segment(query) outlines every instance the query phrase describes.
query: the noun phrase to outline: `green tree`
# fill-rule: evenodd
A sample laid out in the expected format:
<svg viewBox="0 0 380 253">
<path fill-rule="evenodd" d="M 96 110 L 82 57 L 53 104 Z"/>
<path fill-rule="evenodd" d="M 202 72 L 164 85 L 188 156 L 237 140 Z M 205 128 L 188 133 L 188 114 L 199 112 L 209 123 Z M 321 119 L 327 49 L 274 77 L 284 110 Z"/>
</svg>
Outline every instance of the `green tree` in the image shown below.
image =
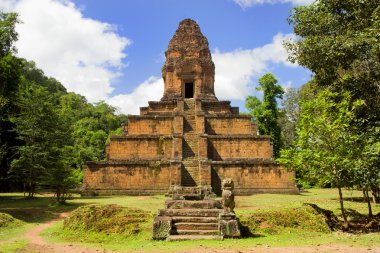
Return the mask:
<svg viewBox="0 0 380 253">
<path fill-rule="evenodd" d="M 9 117 L 17 112 L 16 99 L 21 72 L 22 65 L 20 60 L 12 55 L 16 51 L 12 44 L 17 40 L 17 34 L 15 30 L 15 26 L 18 22 L 16 13 L 4 13 L 0 12 L 0 190 L 8 188 L 10 183 L 8 179 L 8 174 L 11 160 L 15 155 L 12 149 L 12 147 L 19 144 L 16 138 L 16 134 L 10 131 L 13 127 L 12 122 L 10 122 Z"/>
<path fill-rule="evenodd" d="M 378 203 L 378 199 L 379 193 L 377 192 L 380 187 L 380 164 L 379 160 L 380 152 L 380 127 L 367 132 L 362 132 L 358 133 L 360 137 L 357 145 L 361 151 L 359 155 L 356 160 L 354 184 L 359 187 L 363 191 L 363 195 L 368 205 L 369 216 L 372 217 L 372 210 L 369 192 L 372 192 L 373 198 L 373 203 Z"/>
<path fill-rule="evenodd" d="M 16 24 L 19 23 L 18 16 L 16 13 L 8 13 L 0 12 L 0 57 L 4 57 L 7 54 L 16 52 L 16 49 L 13 44 L 16 40 L 17 42 L 18 35 L 15 29 Z"/>
<path fill-rule="evenodd" d="M 351 186 L 354 176 L 355 162 L 360 153 L 359 149 L 355 147 L 359 138 L 350 124 L 355 118 L 355 111 L 363 105 L 363 101 L 359 100 L 353 102 L 352 97 L 348 92 L 340 94 L 327 89 L 318 94 L 313 100 L 303 101 L 300 104 L 301 108 L 297 132 L 298 137 L 294 147 L 290 149 L 282 151 L 282 155 L 278 162 L 285 166 L 301 171 L 303 175 L 311 180 L 323 181 L 329 183 L 338 188 L 339 197 L 342 214 L 346 228 L 348 225 L 347 216 L 344 207 L 342 188 L 346 186 Z"/>
<path fill-rule="evenodd" d="M 296 125 L 298 121 L 299 113 L 299 106 L 300 94 L 295 88 L 291 88 L 285 91 L 284 97 L 282 101 L 282 107 L 279 111 L 279 123 L 283 137 L 284 143 L 284 148 L 288 148 L 293 146 L 293 143 L 296 138 Z"/>
<path fill-rule="evenodd" d="M 68 138 L 70 133 L 64 126 L 63 119 L 59 116 L 57 108 L 54 103 L 55 97 L 46 88 L 29 82 L 23 78 L 17 102 L 20 110 L 18 114 L 11 118 L 15 126 L 14 130 L 17 134 L 18 138 L 24 144 L 16 147 L 18 158 L 14 159 L 11 164 L 11 170 L 12 176 L 22 182 L 24 186 L 24 191 L 28 191 L 28 197 L 32 197 L 38 188 L 52 189 L 56 195 L 57 201 L 62 202 L 68 189 L 74 186 L 78 183 L 75 179 L 73 170 L 70 166 L 69 159 L 69 155 L 67 151 Z"/>
<path fill-rule="evenodd" d="M 18 99 L 18 105 L 20 109 L 19 113 L 11 119 L 15 126 L 14 129 L 18 136 L 17 138 L 25 144 L 16 147 L 18 158 L 12 161 L 12 175 L 24 183 L 24 190 L 28 190 L 28 197 L 33 197 L 37 187 L 45 175 L 47 175 L 48 165 L 51 164 L 51 156 L 50 152 L 53 144 L 56 143 L 55 135 L 59 122 L 58 118 L 50 101 L 50 94 L 42 87 L 30 84 L 24 79 Z"/>
<path fill-rule="evenodd" d="M 260 101 L 257 97 L 253 96 L 247 97 L 246 102 L 246 107 L 249 111 L 254 120 L 258 125 L 259 134 L 264 135 L 270 135 L 273 144 L 274 156 L 277 158 L 280 154 L 280 149 L 282 148 L 283 144 L 281 133 L 281 129 L 278 122 L 279 118 L 279 111 L 276 99 L 281 99 L 284 92 L 283 88 L 279 85 L 277 85 L 277 79 L 270 73 L 263 75 L 259 80 L 259 86 L 257 90 L 263 91 L 263 101 Z"/>
<path fill-rule="evenodd" d="M 308 6 L 294 8 L 288 22 L 293 25 L 294 33 L 300 37 L 297 41 L 285 43 L 290 55 L 290 60 L 310 69 L 313 73 L 313 83 L 320 88 L 329 87 L 336 92 L 342 92 L 349 91 L 354 99 L 364 100 L 364 105 L 357 110 L 352 125 L 356 125 L 361 133 L 368 133 L 372 136 L 376 136 L 376 132 L 370 133 L 379 127 L 380 123 L 380 17 L 380 0 L 363 1 L 359 0 L 320 0 Z M 377 156 L 377 162 L 372 162 L 373 166 L 370 174 L 374 174 L 379 170 L 380 156 Z M 371 190 L 375 199 L 379 199 L 379 188 Z"/>
</svg>

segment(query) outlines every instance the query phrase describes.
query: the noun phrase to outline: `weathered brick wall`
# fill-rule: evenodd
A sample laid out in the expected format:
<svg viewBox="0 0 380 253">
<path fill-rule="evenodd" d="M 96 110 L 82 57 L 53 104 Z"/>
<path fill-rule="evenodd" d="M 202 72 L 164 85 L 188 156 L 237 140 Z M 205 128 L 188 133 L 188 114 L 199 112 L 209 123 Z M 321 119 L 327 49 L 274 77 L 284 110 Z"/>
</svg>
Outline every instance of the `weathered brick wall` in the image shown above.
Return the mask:
<svg viewBox="0 0 380 253">
<path fill-rule="evenodd" d="M 206 118 L 206 133 L 209 134 L 219 134 L 223 135 L 230 134 L 256 134 L 256 130 L 254 126 L 251 122 L 250 118 L 244 117 L 216 117 L 214 118 Z"/>
<path fill-rule="evenodd" d="M 152 189 L 161 190 L 166 193 L 170 185 L 180 184 L 180 166 L 166 164 L 161 166 L 159 162 L 153 162 L 149 165 L 135 165 L 131 164 L 125 165 L 113 165 L 97 166 L 94 168 L 86 168 L 83 170 L 84 174 L 84 185 L 87 190 L 94 190 L 98 189 L 107 190 L 120 190 L 124 189 L 133 190 L 139 189 L 141 190 L 148 189 L 146 190 Z"/>
<path fill-rule="evenodd" d="M 161 117 L 157 118 L 153 117 L 146 118 L 148 117 L 130 117 L 128 123 L 127 131 L 129 135 L 150 134 L 170 135 L 173 131 L 173 117 Z"/>
<path fill-rule="evenodd" d="M 147 107 L 140 107 L 140 115 L 164 115 L 171 114 L 173 111 L 177 106 L 177 101 L 173 101 L 149 101 L 149 106 Z M 135 117 L 137 116 L 132 116 Z"/>
<path fill-rule="evenodd" d="M 176 109 L 177 103 L 176 101 L 175 101 L 149 101 L 149 108 L 151 112 L 172 112 L 175 107 Z"/>
<path fill-rule="evenodd" d="M 273 149 L 269 139 L 262 136 L 254 137 L 255 136 L 249 137 L 242 137 L 234 136 L 223 138 L 225 137 L 214 136 L 216 137 L 208 136 L 208 146 L 207 150 L 209 158 L 216 161 L 232 159 L 241 159 L 264 158 L 272 158 Z"/>
<path fill-rule="evenodd" d="M 108 155 L 110 160 L 119 160 L 154 159 L 158 159 L 165 158 L 170 159 L 172 152 L 172 137 L 164 137 L 156 136 L 154 137 L 129 137 L 111 138 Z"/>
<path fill-rule="evenodd" d="M 228 101 L 217 101 L 213 102 L 209 101 L 211 102 L 202 102 L 202 111 L 209 114 L 224 113 L 229 114 L 231 113 L 231 109 L 230 102 Z"/>
<path fill-rule="evenodd" d="M 273 164 L 242 165 L 232 164 L 230 165 L 212 165 L 212 185 L 215 192 L 220 193 L 220 183 L 225 178 L 231 178 L 234 180 L 235 188 L 235 194 L 240 195 L 246 195 L 263 192 L 270 193 L 296 193 L 295 183 L 293 180 L 295 176 L 294 172 L 290 172 L 283 169 L 277 165 Z"/>
</svg>

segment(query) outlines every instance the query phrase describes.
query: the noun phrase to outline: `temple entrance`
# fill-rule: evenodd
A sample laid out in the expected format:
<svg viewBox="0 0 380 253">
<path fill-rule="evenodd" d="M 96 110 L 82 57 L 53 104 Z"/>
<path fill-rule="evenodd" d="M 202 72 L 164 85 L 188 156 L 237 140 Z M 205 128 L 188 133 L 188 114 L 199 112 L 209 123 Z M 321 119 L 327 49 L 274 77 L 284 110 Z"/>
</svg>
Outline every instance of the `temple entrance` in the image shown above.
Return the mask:
<svg viewBox="0 0 380 253">
<path fill-rule="evenodd" d="M 186 82 L 185 85 L 185 98 L 193 98 L 194 96 L 194 83 L 192 82 Z"/>
</svg>

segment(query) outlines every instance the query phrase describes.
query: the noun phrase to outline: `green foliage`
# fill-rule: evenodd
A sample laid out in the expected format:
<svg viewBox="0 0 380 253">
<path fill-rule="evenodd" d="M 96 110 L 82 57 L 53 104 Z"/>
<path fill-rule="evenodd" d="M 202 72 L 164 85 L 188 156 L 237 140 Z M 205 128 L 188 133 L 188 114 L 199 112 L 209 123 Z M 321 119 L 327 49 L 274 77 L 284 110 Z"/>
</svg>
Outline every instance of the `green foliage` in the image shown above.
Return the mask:
<svg viewBox="0 0 380 253">
<path fill-rule="evenodd" d="M 29 192 L 31 198 L 38 187 L 54 190 L 58 201 L 62 200 L 69 189 L 79 184 L 83 176 L 81 169 L 87 160 L 101 160 L 105 158 L 105 143 L 111 131 L 115 131 L 127 118 L 123 115 L 115 115 L 115 109 L 102 101 L 94 105 L 87 102 L 85 98 L 75 93 L 68 93 L 62 84 L 53 78 L 47 77 L 34 63 L 12 56 L 16 49 L 13 44 L 17 39 L 17 33 L 14 28 L 18 21 L 17 14 L 0 12 L 0 151 L 0 190 L 7 190 L 22 187 Z"/>
<path fill-rule="evenodd" d="M 4 13 L 0 12 L 0 191 L 3 187 L 2 186 L 10 184 L 6 180 L 9 168 L 10 158 L 15 155 L 11 147 L 17 144 L 14 133 L 10 132 L 13 126 L 9 119 L 10 116 L 17 112 L 17 107 L 15 104 L 15 98 L 17 94 L 20 77 L 21 67 L 21 61 L 17 58 L 13 56 L 15 49 L 12 45 L 13 42 L 17 40 L 17 34 L 15 30 L 15 26 L 18 21 L 17 18 L 17 14 L 13 13 Z"/>
<path fill-rule="evenodd" d="M 13 48 L 13 44 L 17 39 L 18 35 L 15 29 L 15 25 L 19 22 L 18 18 L 18 14 L 14 13 L 6 13 L 0 12 L 0 58 L 4 57 L 7 54 L 16 52 L 16 50 L 14 46 Z"/>
<path fill-rule="evenodd" d="M 29 81 L 40 85 L 46 88 L 49 93 L 62 95 L 66 93 L 66 89 L 60 82 L 53 78 L 49 77 L 47 77 L 41 69 L 39 69 L 33 61 L 28 61 L 24 59 L 20 59 L 22 62 L 22 75 L 25 79 Z M 57 101 L 54 102 L 57 103 Z"/>
<path fill-rule="evenodd" d="M 63 225 L 64 229 L 86 231 L 93 231 L 97 232 L 129 235 L 137 234 L 141 229 L 141 225 L 149 221 L 151 217 L 150 213 L 139 209 L 126 208 L 116 205 L 106 205 L 104 206 L 90 205 L 88 206 L 80 207 L 71 213 L 69 217 L 65 221 Z"/>
<path fill-rule="evenodd" d="M 284 143 L 284 148 L 288 148 L 293 146 L 293 142 L 296 138 L 296 125 L 298 121 L 299 115 L 299 106 L 300 94 L 295 88 L 291 88 L 285 91 L 284 97 L 282 101 L 282 107 L 279 112 L 279 123 L 283 137 Z"/>
<path fill-rule="evenodd" d="M 301 102 L 301 111 L 297 131 L 298 138 L 294 148 L 282 151 L 282 156 L 278 161 L 284 166 L 293 168 L 302 172 L 303 176 L 313 181 L 330 183 L 339 189 L 345 186 L 349 186 L 353 176 L 353 169 L 360 150 L 357 149 L 355 145 L 359 137 L 355 133 L 351 124 L 355 118 L 355 110 L 363 105 L 363 101 L 352 101 L 351 95 L 347 92 L 340 95 L 327 89 L 318 94 L 313 100 Z M 343 200 L 341 196 L 342 203 L 342 209 L 343 215 L 346 220 L 343 208 Z"/>
<path fill-rule="evenodd" d="M 274 155 L 275 157 L 279 157 L 280 151 L 283 145 L 281 134 L 281 129 L 278 122 L 279 116 L 279 112 L 276 99 L 278 98 L 281 99 L 284 92 L 283 88 L 279 85 L 277 85 L 277 80 L 272 74 L 268 73 L 263 76 L 259 79 L 259 87 L 256 89 L 264 92 L 263 102 L 256 97 L 252 96 L 247 97 L 246 102 L 246 107 L 249 111 L 255 122 L 257 122 L 258 126 L 259 133 L 263 135 L 270 135 L 271 139 L 273 143 Z"/>
<path fill-rule="evenodd" d="M 290 60 L 310 69 L 313 73 L 313 79 L 306 90 L 317 91 L 328 87 L 334 92 L 342 93 L 349 92 L 354 100 L 361 100 L 365 103 L 356 110 L 348 128 L 347 138 L 356 139 L 355 143 L 346 147 L 347 152 L 356 153 L 360 151 L 355 163 L 350 162 L 356 176 L 350 176 L 350 185 L 362 188 L 364 195 L 370 189 L 375 199 L 380 200 L 380 188 L 379 179 L 380 156 L 377 148 L 380 137 L 378 131 L 380 124 L 380 42 L 380 0 L 363 1 L 359 0 L 324 0 L 315 2 L 311 5 L 294 8 L 289 18 L 289 23 L 293 25 L 294 33 L 300 37 L 296 42 L 289 42 L 285 44 L 290 54 Z M 313 99 L 314 92 L 306 92 L 303 99 Z M 340 160 L 346 160 L 342 156 Z"/>
<path fill-rule="evenodd" d="M 67 131 L 62 127 L 62 123 L 57 111 L 52 101 L 54 97 L 43 87 L 29 83 L 24 79 L 17 99 L 17 103 L 20 111 L 17 115 L 11 119 L 15 126 L 13 130 L 17 133 L 18 139 L 24 144 L 16 147 L 18 157 L 12 161 L 12 175 L 23 182 L 29 193 L 29 197 L 33 196 L 37 186 L 48 186 L 53 188 L 57 195 L 57 200 L 61 201 L 61 194 L 66 191 L 66 187 L 73 186 L 68 181 L 70 173 L 70 169 L 66 163 L 63 151 L 66 139 Z"/>
<path fill-rule="evenodd" d="M 75 187 L 81 181 L 83 176 L 81 170 L 87 160 L 101 160 L 105 158 L 105 144 L 111 132 L 119 128 L 121 123 L 127 120 L 124 115 L 116 115 L 116 109 L 103 102 L 92 104 L 88 103 L 84 97 L 74 93 L 68 93 L 62 84 L 53 78 L 47 77 L 35 64 L 24 59 L 20 59 L 11 55 L 17 50 L 13 46 L 13 42 L 18 39 L 14 24 L 18 23 L 17 14 L 0 12 L 0 135 L 0 190 L 9 190 L 13 188 L 23 188 L 29 192 L 31 198 L 38 187 L 54 190 L 58 201 L 64 200 L 65 195 L 69 189 Z"/>
<path fill-rule="evenodd" d="M 115 115 L 116 110 L 115 108 L 103 102 L 100 102 L 94 105 L 88 103 L 84 97 L 74 93 L 70 93 L 63 95 L 60 99 L 60 114 L 65 120 L 66 128 L 71 130 L 70 141 L 72 148 L 72 163 L 77 168 L 81 168 L 85 165 L 86 161 L 97 161 L 105 159 L 105 145 L 111 134 L 117 134 L 122 133 L 120 126 L 123 123 L 127 120 L 125 115 Z"/>
</svg>

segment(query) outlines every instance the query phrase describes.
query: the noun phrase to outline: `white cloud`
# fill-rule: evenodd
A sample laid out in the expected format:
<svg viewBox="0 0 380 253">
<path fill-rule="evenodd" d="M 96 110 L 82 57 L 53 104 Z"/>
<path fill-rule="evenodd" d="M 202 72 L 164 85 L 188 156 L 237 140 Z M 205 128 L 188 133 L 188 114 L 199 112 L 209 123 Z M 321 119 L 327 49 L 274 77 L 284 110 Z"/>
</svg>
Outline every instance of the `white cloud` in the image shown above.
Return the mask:
<svg viewBox="0 0 380 253">
<path fill-rule="evenodd" d="M 216 49 L 212 55 L 216 71 L 215 80 L 215 92 L 217 97 L 223 99 L 239 99 L 244 100 L 247 95 L 253 91 L 253 79 L 267 71 L 269 65 L 273 63 L 278 64 L 282 64 L 288 67 L 298 66 L 287 61 L 287 53 L 282 44 L 284 40 L 293 39 L 296 37 L 292 34 L 288 34 L 284 35 L 280 33 L 274 36 L 272 42 L 261 47 L 247 50 L 238 49 L 231 52 L 225 52 L 223 53 Z"/>
<path fill-rule="evenodd" d="M 138 86 L 130 93 L 111 96 L 113 89 L 111 85 L 113 79 L 121 75 L 121 69 L 124 65 L 123 61 L 126 56 L 123 51 L 130 42 L 127 38 L 119 36 L 112 25 L 88 18 L 83 17 L 81 11 L 71 0 L 2 0 L 0 3 L 0 10 L 18 12 L 23 23 L 18 25 L 19 40 L 16 45 L 20 56 L 33 61 L 48 75 L 54 77 L 64 84 L 67 89 L 85 96 L 92 103 L 103 99 L 114 106 L 118 107 L 121 113 L 130 114 L 138 114 L 140 106 L 147 106 L 148 100 L 157 101 L 163 96 L 163 79 L 152 76 Z M 221 52 L 216 49 L 212 56 L 216 66 L 215 89 L 217 97 L 221 99 L 238 99 L 243 100 L 253 89 L 253 80 L 265 72 L 273 63 L 293 66 L 286 60 L 287 54 L 282 45 L 283 40 L 295 37 L 290 34 L 284 35 L 278 34 L 273 37 L 272 42 L 261 47 L 245 50 L 239 49 L 229 52 Z"/>
<path fill-rule="evenodd" d="M 130 42 L 127 38 L 119 36 L 112 25 L 88 18 L 84 18 L 80 10 L 75 4 L 68 0 L 1 0 L 0 5 L 0 10 L 18 12 L 23 23 L 17 25 L 16 29 L 19 35 L 19 39 L 16 44 L 19 56 L 35 61 L 38 67 L 42 69 L 48 76 L 53 76 L 65 85 L 67 89 L 85 96 L 89 101 L 93 102 L 105 99 L 113 90 L 111 83 L 113 79 L 121 75 L 120 70 L 123 66 L 123 59 L 127 56 L 123 51 Z"/>
<path fill-rule="evenodd" d="M 251 7 L 255 5 L 262 4 L 274 4 L 281 3 L 279 4 L 287 3 L 291 3 L 294 5 L 308 5 L 315 1 L 313 0 L 232 0 L 236 3 L 243 8 Z"/>
<path fill-rule="evenodd" d="M 109 98 L 106 102 L 113 106 L 117 107 L 121 113 L 128 114 L 139 114 L 139 108 L 144 106 L 148 106 L 148 101 L 156 101 L 160 100 L 163 94 L 164 90 L 164 85 L 163 80 L 164 79 L 152 76 L 141 84 L 136 87 L 131 93 L 127 94 L 122 94 L 114 96 Z"/>
</svg>

